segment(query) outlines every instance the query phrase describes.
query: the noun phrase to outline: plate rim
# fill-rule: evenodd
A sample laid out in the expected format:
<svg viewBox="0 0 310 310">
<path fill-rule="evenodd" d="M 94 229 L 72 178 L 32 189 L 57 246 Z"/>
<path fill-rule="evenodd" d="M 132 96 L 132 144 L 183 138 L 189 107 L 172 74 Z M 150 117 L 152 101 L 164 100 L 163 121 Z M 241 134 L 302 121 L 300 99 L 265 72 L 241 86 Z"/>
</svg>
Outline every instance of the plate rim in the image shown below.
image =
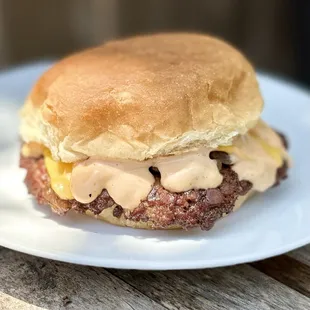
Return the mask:
<svg viewBox="0 0 310 310">
<path fill-rule="evenodd" d="M 283 254 L 306 245 L 310 243 L 310 235 L 298 241 L 293 242 L 281 247 L 276 248 L 268 252 L 263 252 L 260 256 L 256 253 L 251 255 L 246 255 L 234 256 L 234 258 L 215 259 L 186 261 L 175 262 L 175 261 L 164 262 L 159 262 L 144 260 L 113 259 L 99 258 L 94 259 L 93 257 L 86 256 L 62 253 L 62 256 L 48 252 L 25 247 L 6 242 L 0 237 L 0 246 L 23 253 L 34 256 L 53 260 L 63 262 L 87 266 L 100 267 L 116 269 L 141 270 L 186 270 L 223 267 L 237 265 L 261 260 Z M 84 261 L 87 257 L 88 262 Z"/>
</svg>

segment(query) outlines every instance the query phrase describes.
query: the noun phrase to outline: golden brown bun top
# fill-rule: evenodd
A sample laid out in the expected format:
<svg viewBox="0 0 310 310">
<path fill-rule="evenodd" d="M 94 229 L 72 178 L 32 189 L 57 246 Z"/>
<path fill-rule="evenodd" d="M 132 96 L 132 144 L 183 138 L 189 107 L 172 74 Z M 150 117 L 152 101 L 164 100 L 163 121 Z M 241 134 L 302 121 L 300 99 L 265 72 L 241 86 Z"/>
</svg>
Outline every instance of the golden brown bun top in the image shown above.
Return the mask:
<svg viewBox="0 0 310 310">
<path fill-rule="evenodd" d="M 77 53 L 62 60 L 42 75 L 32 90 L 22 110 L 21 136 L 27 142 L 32 141 L 42 143 L 51 150 L 54 158 L 67 162 L 71 162 L 92 156 L 98 156 L 106 158 L 143 160 L 149 158 L 193 150 L 203 145 L 212 147 L 229 144 L 235 135 L 244 133 L 255 124 L 260 115 L 263 104 L 253 68 L 241 53 L 223 41 L 206 35 L 183 33 L 169 33 L 140 36 L 111 42 Z"/>
</svg>

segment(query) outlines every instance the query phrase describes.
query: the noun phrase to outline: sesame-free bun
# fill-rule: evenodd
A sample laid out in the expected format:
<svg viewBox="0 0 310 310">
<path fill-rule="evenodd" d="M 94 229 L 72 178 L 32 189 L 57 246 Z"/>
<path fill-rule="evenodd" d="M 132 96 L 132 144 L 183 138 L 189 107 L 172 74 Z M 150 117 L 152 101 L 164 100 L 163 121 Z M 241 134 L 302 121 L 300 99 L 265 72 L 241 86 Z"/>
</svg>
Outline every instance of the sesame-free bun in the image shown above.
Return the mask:
<svg viewBox="0 0 310 310">
<path fill-rule="evenodd" d="M 66 162 L 73 162 L 92 156 L 113 159 L 126 159 L 139 160 L 194 150 L 203 145 L 213 147 L 230 144 L 233 137 L 247 132 L 259 118 L 263 105 L 254 70 L 242 54 L 228 44 L 218 39 L 207 35 L 183 33 L 168 33 L 140 36 L 110 42 L 75 54 L 60 61 L 41 76 L 30 93 L 22 110 L 21 135 L 24 142 L 37 142 L 44 145 L 51 150 L 54 159 Z"/>
</svg>

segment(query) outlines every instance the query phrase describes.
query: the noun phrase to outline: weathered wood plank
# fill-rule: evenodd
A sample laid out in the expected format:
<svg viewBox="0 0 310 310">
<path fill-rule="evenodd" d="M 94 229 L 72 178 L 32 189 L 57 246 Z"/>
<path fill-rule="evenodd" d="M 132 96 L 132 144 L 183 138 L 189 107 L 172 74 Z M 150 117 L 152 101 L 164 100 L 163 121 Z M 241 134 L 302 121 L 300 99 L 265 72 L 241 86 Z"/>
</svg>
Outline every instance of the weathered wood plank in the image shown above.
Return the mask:
<svg viewBox="0 0 310 310">
<path fill-rule="evenodd" d="M 38 258 L 0 248 L 0 291 L 11 296 L 11 298 L 0 298 L 0 309 L 4 309 L 1 303 L 7 302 L 14 309 L 17 299 L 30 305 L 50 309 L 176 309 L 268 309 L 310 309 L 310 299 L 305 296 L 264 274 L 248 265 L 202 270 L 158 272 L 111 270 L 66 264 Z M 297 280 L 303 277 L 304 270 L 297 267 L 298 271 L 295 275 Z M 307 288 L 307 282 L 305 279 L 302 283 L 302 288 Z M 280 271 L 285 273 L 286 268 L 284 264 Z"/>
<path fill-rule="evenodd" d="M 0 309 L 3 310 L 44 310 L 44 308 L 39 307 L 31 305 L 25 302 L 8 295 L 0 292 Z"/>
<path fill-rule="evenodd" d="M 278 282 L 248 265 L 242 265 L 231 267 L 202 270 L 182 271 L 156 272 L 109 270 L 114 274 L 154 300 L 170 309 L 206 309 L 210 310 L 233 309 L 260 309 L 310 309 L 310 299 Z"/>
<path fill-rule="evenodd" d="M 251 264 L 255 268 L 273 278 L 287 286 L 295 290 L 308 297 L 310 297 L 310 266 L 304 264 L 293 258 L 286 255 L 276 257 L 272 258 Z M 310 303 L 309 306 L 310 309 Z"/>
<path fill-rule="evenodd" d="M 310 266 L 310 245 L 306 246 L 296 250 L 289 253 L 288 254 L 289 256 L 294 258 L 305 264 Z"/>
<path fill-rule="evenodd" d="M 0 248 L 0 291 L 4 293 L 33 305 L 51 310 L 56 309 L 76 309 L 80 310 L 113 309 L 143 310 L 148 309 L 154 309 L 163 310 L 164 308 L 126 283 L 105 270 L 101 268 L 95 268 L 62 263 L 35 257 Z"/>
</svg>

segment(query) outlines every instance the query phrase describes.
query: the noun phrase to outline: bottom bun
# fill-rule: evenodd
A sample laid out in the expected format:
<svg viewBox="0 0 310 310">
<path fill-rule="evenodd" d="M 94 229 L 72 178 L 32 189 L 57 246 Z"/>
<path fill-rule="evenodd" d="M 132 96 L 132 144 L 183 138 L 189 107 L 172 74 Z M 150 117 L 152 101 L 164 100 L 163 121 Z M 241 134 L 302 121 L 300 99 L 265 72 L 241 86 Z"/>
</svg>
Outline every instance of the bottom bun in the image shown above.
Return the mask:
<svg viewBox="0 0 310 310">
<path fill-rule="evenodd" d="M 126 219 L 123 214 L 118 218 L 113 215 L 113 208 L 108 208 L 104 210 L 98 215 L 94 215 L 91 211 L 86 211 L 85 215 L 86 214 L 95 218 L 106 222 L 111 224 L 125 227 L 129 227 L 138 229 L 155 230 L 153 229 L 160 230 L 169 230 L 182 229 L 182 227 L 178 225 L 171 225 L 167 227 L 163 228 L 154 227 L 154 224 L 150 221 L 144 222 L 140 221 L 138 222 Z M 255 191 L 254 190 L 250 190 L 247 194 L 243 196 L 239 196 L 236 202 L 232 212 L 233 212 L 240 208 L 243 203 L 249 198 L 254 195 Z M 223 217 L 229 215 L 227 214 L 223 214 Z"/>
</svg>

